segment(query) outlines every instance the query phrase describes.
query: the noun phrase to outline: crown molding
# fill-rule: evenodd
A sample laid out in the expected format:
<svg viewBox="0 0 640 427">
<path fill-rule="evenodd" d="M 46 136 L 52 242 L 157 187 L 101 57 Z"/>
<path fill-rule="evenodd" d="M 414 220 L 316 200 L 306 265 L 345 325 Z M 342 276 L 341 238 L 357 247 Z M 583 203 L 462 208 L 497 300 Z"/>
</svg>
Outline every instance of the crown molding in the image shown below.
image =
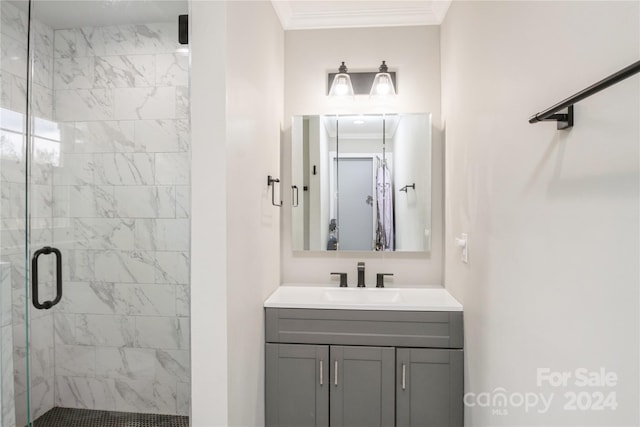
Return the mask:
<svg viewBox="0 0 640 427">
<path fill-rule="evenodd" d="M 444 20 L 453 0 L 439 0 L 437 1 L 433 1 L 431 2 L 434 15 L 437 21 L 437 25 L 441 25 Z"/>
<path fill-rule="evenodd" d="M 272 0 L 271 2 L 274 9 L 277 15 L 284 30 L 287 30 L 290 24 L 291 17 L 293 16 L 293 12 L 290 1 L 276 0 Z"/>
</svg>

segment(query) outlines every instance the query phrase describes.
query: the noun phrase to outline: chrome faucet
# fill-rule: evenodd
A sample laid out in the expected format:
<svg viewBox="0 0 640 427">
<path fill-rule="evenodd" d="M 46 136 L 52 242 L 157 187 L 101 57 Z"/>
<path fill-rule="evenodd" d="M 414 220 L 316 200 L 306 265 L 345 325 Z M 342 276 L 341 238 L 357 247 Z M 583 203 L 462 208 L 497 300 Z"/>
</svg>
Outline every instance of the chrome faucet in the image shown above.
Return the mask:
<svg viewBox="0 0 640 427">
<path fill-rule="evenodd" d="M 358 262 L 357 266 L 358 276 L 357 283 L 357 287 L 365 287 L 365 263 L 363 262 Z"/>
</svg>

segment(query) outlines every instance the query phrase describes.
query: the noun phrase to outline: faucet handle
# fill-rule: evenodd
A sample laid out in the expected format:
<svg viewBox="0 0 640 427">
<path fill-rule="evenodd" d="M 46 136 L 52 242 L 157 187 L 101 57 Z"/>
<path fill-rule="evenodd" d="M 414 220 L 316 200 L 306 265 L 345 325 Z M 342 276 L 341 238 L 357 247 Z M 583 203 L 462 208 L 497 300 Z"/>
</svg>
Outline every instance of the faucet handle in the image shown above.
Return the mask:
<svg viewBox="0 0 640 427">
<path fill-rule="evenodd" d="M 366 287 L 365 282 L 365 263 L 363 262 L 358 262 L 357 265 L 358 278 L 357 282 L 357 286 L 358 288 L 362 288 Z"/>
<path fill-rule="evenodd" d="M 387 276 L 393 276 L 393 274 L 389 273 L 378 273 L 376 277 L 376 287 L 379 288 L 384 288 L 384 277 Z"/>
<path fill-rule="evenodd" d="M 348 287 L 347 280 L 347 273 L 333 272 L 332 271 L 331 275 L 339 275 L 340 277 L 340 287 Z"/>
</svg>

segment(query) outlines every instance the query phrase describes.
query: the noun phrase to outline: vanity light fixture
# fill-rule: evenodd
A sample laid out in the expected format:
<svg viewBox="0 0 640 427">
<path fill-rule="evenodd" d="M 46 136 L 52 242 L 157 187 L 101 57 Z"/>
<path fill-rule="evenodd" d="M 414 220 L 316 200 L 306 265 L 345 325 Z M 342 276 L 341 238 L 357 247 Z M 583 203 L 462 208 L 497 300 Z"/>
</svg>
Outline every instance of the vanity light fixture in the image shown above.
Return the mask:
<svg viewBox="0 0 640 427">
<path fill-rule="evenodd" d="M 343 61 L 338 69 L 339 73 L 334 76 L 329 93 L 329 97 L 354 97 L 354 90 L 351 82 L 351 78 L 348 73 L 348 69 Z"/>
<path fill-rule="evenodd" d="M 396 94 L 392 78 L 388 71 L 388 66 L 386 65 L 386 61 L 383 60 L 379 68 L 379 72 L 375 76 L 374 81 L 371 87 L 370 96 L 395 96 Z"/>
<path fill-rule="evenodd" d="M 396 93 L 396 73 L 389 71 L 385 61 L 383 61 L 377 72 L 348 72 L 344 61 L 339 68 L 338 73 L 328 73 L 328 96 L 332 98 L 337 98 L 354 97 L 354 95 L 370 95 L 370 97 L 383 98 L 393 97 Z"/>
</svg>

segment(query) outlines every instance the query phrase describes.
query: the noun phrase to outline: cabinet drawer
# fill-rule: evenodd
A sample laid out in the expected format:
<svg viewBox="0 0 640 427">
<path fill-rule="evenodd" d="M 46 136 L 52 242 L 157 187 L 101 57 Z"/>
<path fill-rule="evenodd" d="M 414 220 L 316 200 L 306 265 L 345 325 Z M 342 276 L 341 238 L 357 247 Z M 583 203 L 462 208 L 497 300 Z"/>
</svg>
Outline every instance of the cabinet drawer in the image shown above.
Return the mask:
<svg viewBox="0 0 640 427">
<path fill-rule="evenodd" d="M 349 310 L 318 310 L 310 309 L 266 308 L 266 342 L 278 343 L 325 344 L 412 347 L 463 348 L 462 312 L 428 312 Z"/>
</svg>

